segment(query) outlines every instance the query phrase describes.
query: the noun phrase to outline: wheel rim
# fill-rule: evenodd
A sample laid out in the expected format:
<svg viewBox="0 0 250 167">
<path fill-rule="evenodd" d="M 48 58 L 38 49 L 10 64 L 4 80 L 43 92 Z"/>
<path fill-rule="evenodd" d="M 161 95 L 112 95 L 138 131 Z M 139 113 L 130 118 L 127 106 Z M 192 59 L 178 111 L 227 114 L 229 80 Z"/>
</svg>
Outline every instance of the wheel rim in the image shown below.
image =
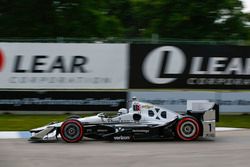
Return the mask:
<svg viewBox="0 0 250 167">
<path fill-rule="evenodd" d="M 200 128 L 198 122 L 193 118 L 187 117 L 185 118 L 184 118 L 178 122 L 176 132 L 177 130 L 177 134 L 180 139 L 188 141 L 193 140 L 197 138 L 198 138 L 200 130 Z"/>
<path fill-rule="evenodd" d="M 79 138 L 80 133 L 80 129 L 76 124 L 70 123 L 68 124 L 64 127 L 64 128 L 63 132 L 65 136 L 66 137 L 71 140 L 73 140 L 77 138 L 78 136 Z"/>
<path fill-rule="evenodd" d="M 190 121 L 186 121 L 188 122 L 184 122 L 181 126 L 180 130 L 181 134 L 187 138 L 188 138 L 192 137 L 195 133 L 196 132 L 196 128 L 194 123 Z"/>
<path fill-rule="evenodd" d="M 69 142 L 71 143 L 80 141 L 82 139 L 83 135 L 83 127 L 80 122 L 79 122 L 76 120 L 71 120 L 64 122 L 61 127 L 61 136 L 64 141 Z"/>
</svg>

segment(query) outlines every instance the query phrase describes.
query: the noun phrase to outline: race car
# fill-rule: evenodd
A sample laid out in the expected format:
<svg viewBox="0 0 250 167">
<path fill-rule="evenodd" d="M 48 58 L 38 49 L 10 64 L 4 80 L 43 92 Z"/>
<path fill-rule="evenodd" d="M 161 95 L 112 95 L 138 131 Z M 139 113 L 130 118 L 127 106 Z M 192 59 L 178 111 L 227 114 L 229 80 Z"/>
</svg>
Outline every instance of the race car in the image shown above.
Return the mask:
<svg viewBox="0 0 250 167">
<path fill-rule="evenodd" d="M 128 109 L 124 108 L 120 109 L 115 116 L 109 117 L 104 113 L 100 113 L 96 115 L 82 118 L 74 116 L 62 122 L 53 122 L 42 127 L 30 130 L 32 137 L 28 140 L 33 141 L 43 141 L 60 140 L 60 137 L 64 142 L 73 143 L 81 141 L 86 138 L 90 138 L 100 140 L 120 140 L 125 141 L 169 139 L 177 139 L 187 141 L 197 140 L 200 137 L 207 137 L 211 138 L 215 137 L 215 124 L 217 119 L 218 121 L 219 106 L 215 103 L 203 100 L 187 101 L 187 112 L 183 114 L 180 114 L 171 110 L 148 103 L 140 102 L 135 98 L 131 102 L 131 107 Z"/>
</svg>

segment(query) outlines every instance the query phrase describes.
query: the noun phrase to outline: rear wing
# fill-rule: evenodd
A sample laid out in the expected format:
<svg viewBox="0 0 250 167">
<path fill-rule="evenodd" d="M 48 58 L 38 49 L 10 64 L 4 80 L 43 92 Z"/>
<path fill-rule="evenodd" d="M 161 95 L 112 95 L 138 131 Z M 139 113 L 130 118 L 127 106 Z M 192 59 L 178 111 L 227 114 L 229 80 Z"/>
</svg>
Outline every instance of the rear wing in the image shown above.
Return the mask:
<svg viewBox="0 0 250 167">
<path fill-rule="evenodd" d="M 205 115 L 209 115 L 204 113 L 208 112 L 206 111 L 214 110 L 214 115 L 210 114 L 210 119 L 215 119 L 217 123 L 218 121 L 219 123 L 219 105 L 217 103 L 208 101 L 209 100 L 187 100 L 187 113 L 191 113 L 193 114 L 197 113 L 197 114 L 199 113 L 203 113 Z"/>
<path fill-rule="evenodd" d="M 203 132 L 202 136 L 205 137 L 215 137 L 215 125 L 219 120 L 219 105 L 213 102 L 209 102 L 208 100 L 188 100 L 187 103 L 187 114 L 195 117 L 199 120 L 200 120 L 203 126 Z"/>
</svg>

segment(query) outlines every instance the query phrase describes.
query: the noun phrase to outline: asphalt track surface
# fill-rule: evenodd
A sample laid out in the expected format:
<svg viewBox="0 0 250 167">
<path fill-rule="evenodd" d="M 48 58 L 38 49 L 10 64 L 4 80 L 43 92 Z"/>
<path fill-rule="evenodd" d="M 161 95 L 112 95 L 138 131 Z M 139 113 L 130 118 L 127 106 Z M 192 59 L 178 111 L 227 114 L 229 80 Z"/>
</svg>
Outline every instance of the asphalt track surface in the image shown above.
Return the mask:
<svg viewBox="0 0 250 167">
<path fill-rule="evenodd" d="M 24 139 L 0 139 L 0 167 L 54 167 L 62 167 L 66 166 L 71 167 L 149 167 L 203 167 L 211 167 L 215 166 L 222 167 L 250 167 L 250 130 L 241 130 L 239 131 L 233 131 L 217 132 L 217 136 L 214 141 L 208 140 L 202 140 L 191 142 L 172 141 L 134 142 L 121 142 L 91 141 L 91 140 L 70 144 L 62 142 L 52 143 L 31 143 Z"/>
</svg>

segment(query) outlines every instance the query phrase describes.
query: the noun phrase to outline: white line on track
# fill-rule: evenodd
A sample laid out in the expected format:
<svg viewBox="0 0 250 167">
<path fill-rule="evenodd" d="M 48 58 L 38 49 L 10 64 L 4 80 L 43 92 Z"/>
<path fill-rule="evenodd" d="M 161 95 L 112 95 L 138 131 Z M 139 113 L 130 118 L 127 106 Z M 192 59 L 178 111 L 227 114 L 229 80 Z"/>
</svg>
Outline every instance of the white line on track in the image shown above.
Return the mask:
<svg viewBox="0 0 250 167">
<path fill-rule="evenodd" d="M 0 134 L 0 139 L 10 139 L 25 138 L 30 138 L 31 134 L 27 131 L 1 131 Z"/>
<path fill-rule="evenodd" d="M 240 130 L 244 130 L 244 128 L 237 128 L 223 127 L 216 127 L 216 132 L 229 131 L 235 131 Z"/>
</svg>

